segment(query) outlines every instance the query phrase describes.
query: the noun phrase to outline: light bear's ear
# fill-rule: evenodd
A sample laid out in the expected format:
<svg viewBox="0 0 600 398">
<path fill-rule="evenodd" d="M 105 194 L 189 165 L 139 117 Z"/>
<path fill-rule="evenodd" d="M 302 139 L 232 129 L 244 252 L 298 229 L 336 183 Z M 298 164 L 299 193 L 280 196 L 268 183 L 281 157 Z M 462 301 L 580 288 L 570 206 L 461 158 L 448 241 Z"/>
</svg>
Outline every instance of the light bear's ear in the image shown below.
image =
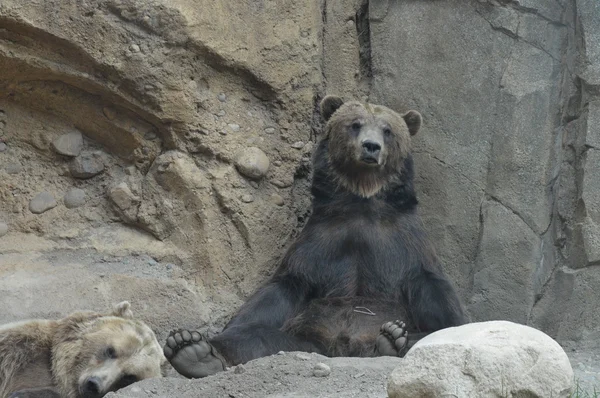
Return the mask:
<svg viewBox="0 0 600 398">
<path fill-rule="evenodd" d="M 321 101 L 320 106 L 320 110 L 322 118 L 326 121 L 328 121 L 335 111 L 343 105 L 344 101 L 338 96 L 328 95 Z"/>
<path fill-rule="evenodd" d="M 413 136 L 418 132 L 422 124 L 422 117 L 420 113 L 414 110 L 410 110 L 402 116 L 403 117 L 408 127 L 410 135 Z"/>
<path fill-rule="evenodd" d="M 128 301 L 124 301 L 114 306 L 112 314 L 114 316 L 120 317 L 128 319 L 132 319 L 133 318 L 133 314 L 130 308 L 130 304 Z"/>
</svg>

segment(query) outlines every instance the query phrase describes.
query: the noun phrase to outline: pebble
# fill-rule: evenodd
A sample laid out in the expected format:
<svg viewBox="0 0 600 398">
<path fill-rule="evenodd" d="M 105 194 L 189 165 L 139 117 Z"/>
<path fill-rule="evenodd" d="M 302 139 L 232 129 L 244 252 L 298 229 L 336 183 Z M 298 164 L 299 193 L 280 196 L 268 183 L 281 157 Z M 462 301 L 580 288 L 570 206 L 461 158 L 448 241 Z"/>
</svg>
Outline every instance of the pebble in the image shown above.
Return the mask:
<svg viewBox="0 0 600 398">
<path fill-rule="evenodd" d="M 307 353 L 298 353 L 294 356 L 298 359 L 306 361 L 311 359 L 311 356 Z"/>
<path fill-rule="evenodd" d="M 103 172 L 105 167 L 100 157 L 96 154 L 82 154 L 78 156 L 70 163 L 69 168 L 71 175 L 76 178 L 83 179 L 87 179 L 95 176 Z"/>
<path fill-rule="evenodd" d="M 217 116 L 222 117 L 226 115 L 226 112 L 223 110 L 222 110 L 218 112 L 217 115 Z"/>
<path fill-rule="evenodd" d="M 155 140 L 157 138 L 157 134 L 153 131 L 148 131 L 144 136 L 145 139 L 148 140 Z"/>
<path fill-rule="evenodd" d="M 222 135 L 227 135 L 227 132 L 223 130 L 221 130 L 218 132 Z"/>
<path fill-rule="evenodd" d="M 173 266 L 173 264 L 169 263 L 170 264 L 166 264 L 166 269 L 168 270 L 172 270 Z"/>
<path fill-rule="evenodd" d="M 240 126 L 237 124 L 228 124 L 229 128 L 233 131 L 236 132 L 240 130 Z"/>
<path fill-rule="evenodd" d="M 254 200 L 253 196 L 249 194 L 246 194 L 241 197 L 242 202 L 246 203 L 250 203 L 254 201 Z"/>
<path fill-rule="evenodd" d="M 327 365 L 323 363 L 318 363 L 314 366 L 313 371 L 313 375 L 316 377 L 325 377 L 329 376 L 331 372 L 331 368 Z"/>
<path fill-rule="evenodd" d="M 304 147 L 304 143 L 302 141 L 298 141 L 296 142 L 291 145 L 292 148 L 297 149 L 302 149 Z"/>
<path fill-rule="evenodd" d="M 36 214 L 40 214 L 57 206 L 57 203 L 52 194 L 46 191 L 44 191 L 35 196 L 29 203 L 29 209 L 32 213 Z"/>
<path fill-rule="evenodd" d="M 276 193 L 271 195 L 271 200 L 275 205 L 279 206 L 283 206 L 284 202 L 283 198 L 278 194 L 277 195 Z"/>
<path fill-rule="evenodd" d="M 0 222 L 0 238 L 8 233 L 8 226 L 5 222 L 1 221 Z"/>
<path fill-rule="evenodd" d="M 158 263 L 157 261 L 151 258 L 148 261 L 148 265 L 153 266 L 157 265 Z"/>
<path fill-rule="evenodd" d="M 77 188 L 72 188 L 64 195 L 63 200 L 65 207 L 70 209 L 79 207 L 85 204 L 86 200 L 86 195 L 84 190 Z"/>
<path fill-rule="evenodd" d="M 123 211 L 125 211 L 134 208 L 139 201 L 139 200 L 132 192 L 129 187 L 125 182 L 122 182 L 109 189 L 109 197 L 116 206 Z"/>
<path fill-rule="evenodd" d="M 7 150 L 7 146 L 4 142 L 0 142 L 0 153 L 3 152 L 5 152 Z"/>
<path fill-rule="evenodd" d="M 273 162 L 274 166 L 279 167 L 282 165 L 282 162 L 278 160 L 277 160 Z"/>
<path fill-rule="evenodd" d="M 267 127 L 269 128 L 265 128 L 264 131 L 267 134 L 274 134 L 276 129 L 272 127 Z"/>
<path fill-rule="evenodd" d="M 136 53 L 140 52 L 140 49 L 139 45 L 135 44 L 131 44 L 133 45 L 129 45 L 131 46 L 129 47 L 131 52 Z"/>
<path fill-rule="evenodd" d="M 5 168 L 6 173 L 11 174 L 18 174 L 22 169 L 22 165 L 18 163 L 10 163 L 6 165 Z"/>
<path fill-rule="evenodd" d="M 56 152 L 62 155 L 68 156 L 75 157 L 79 155 L 83 147 L 83 137 L 80 131 L 73 131 L 68 133 L 63 134 L 57 138 L 52 142 L 52 146 Z"/>
<path fill-rule="evenodd" d="M 272 184 L 279 188 L 287 188 L 293 185 L 293 179 L 291 178 L 283 180 L 275 179 L 270 181 Z"/>
<path fill-rule="evenodd" d="M 246 371 L 245 367 L 241 364 L 239 365 L 237 365 L 234 369 L 234 374 L 242 374 L 246 372 Z"/>
<path fill-rule="evenodd" d="M 227 97 L 224 93 L 220 93 L 217 97 L 219 101 L 224 102 L 226 102 L 227 98 Z"/>
<path fill-rule="evenodd" d="M 245 176 L 250 178 L 257 179 L 264 177 L 268 171 L 270 163 L 268 157 L 263 151 L 256 147 L 248 147 L 238 153 L 234 162 L 239 172 Z"/>
</svg>

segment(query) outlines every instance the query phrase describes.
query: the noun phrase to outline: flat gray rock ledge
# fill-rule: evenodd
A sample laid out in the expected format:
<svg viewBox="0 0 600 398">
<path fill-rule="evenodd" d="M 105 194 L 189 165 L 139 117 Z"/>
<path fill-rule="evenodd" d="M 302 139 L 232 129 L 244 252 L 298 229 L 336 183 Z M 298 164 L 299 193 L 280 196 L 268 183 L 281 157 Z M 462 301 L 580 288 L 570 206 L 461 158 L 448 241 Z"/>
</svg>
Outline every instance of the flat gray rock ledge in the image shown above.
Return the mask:
<svg viewBox="0 0 600 398">
<path fill-rule="evenodd" d="M 315 354 L 295 352 L 280 354 L 258 359 L 206 378 L 192 380 L 176 378 L 151 379 L 140 382 L 114 393 L 106 394 L 106 398 L 174 397 L 183 398 L 209 397 L 214 398 L 250 397 L 255 398 L 290 398 L 295 397 L 378 398 L 385 397 L 388 378 L 393 369 L 399 366 L 402 360 L 394 357 L 362 358 L 330 358 Z M 329 373 L 319 371 L 329 368 Z"/>
<path fill-rule="evenodd" d="M 401 364 L 391 375 L 388 387 L 388 393 L 391 398 L 434 397 L 488 398 L 513 397 L 544 398 L 551 397 L 558 398 L 569 397 L 573 387 L 573 372 L 568 357 L 559 344 L 546 334 L 531 327 L 505 321 L 491 321 L 471 324 L 439 331 L 428 336 L 417 343 L 406 355 Z"/>
</svg>

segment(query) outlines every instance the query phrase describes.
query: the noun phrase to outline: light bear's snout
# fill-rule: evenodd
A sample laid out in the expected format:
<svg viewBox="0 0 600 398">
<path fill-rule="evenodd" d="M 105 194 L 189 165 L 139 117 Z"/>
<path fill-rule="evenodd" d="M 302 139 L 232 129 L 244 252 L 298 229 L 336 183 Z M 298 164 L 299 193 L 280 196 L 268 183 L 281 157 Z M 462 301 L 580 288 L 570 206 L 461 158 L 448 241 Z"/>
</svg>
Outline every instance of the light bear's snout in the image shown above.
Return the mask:
<svg viewBox="0 0 600 398">
<path fill-rule="evenodd" d="M 97 398 L 102 396 L 102 381 L 97 377 L 87 377 L 81 387 L 81 392 L 84 398 Z"/>
</svg>

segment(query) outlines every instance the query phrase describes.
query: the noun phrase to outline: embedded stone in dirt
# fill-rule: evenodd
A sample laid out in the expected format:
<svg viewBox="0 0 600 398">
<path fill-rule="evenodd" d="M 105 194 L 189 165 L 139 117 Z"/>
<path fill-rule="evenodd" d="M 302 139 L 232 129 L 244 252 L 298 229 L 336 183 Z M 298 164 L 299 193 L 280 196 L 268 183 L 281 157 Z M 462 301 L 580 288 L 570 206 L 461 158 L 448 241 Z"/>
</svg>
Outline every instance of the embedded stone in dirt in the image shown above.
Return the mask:
<svg viewBox="0 0 600 398">
<path fill-rule="evenodd" d="M 275 193 L 271 195 L 271 201 L 278 206 L 283 206 L 284 202 L 283 198 L 278 194 Z"/>
<path fill-rule="evenodd" d="M 388 386 L 389 398 L 405 398 L 427 396 L 491 397 L 516 396 L 525 396 L 533 398 L 558 397 L 569 397 L 573 387 L 573 372 L 568 357 L 559 344 L 543 332 L 527 326 L 505 321 L 490 321 L 470 324 L 446 329 L 433 333 L 417 342 L 405 356 L 400 367 L 393 371 Z"/>
<path fill-rule="evenodd" d="M 0 238 L 8 233 L 8 226 L 5 222 L 1 221 L 0 222 Z"/>
<path fill-rule="evenodd" d="M 133 194 L 129 187 L 124 181 L 109 189 L 109 198 L 115 205 L 124 220 L 128 222 L 135 222 L 137 219 L 138 210 L 140 202 L 139 198 Z"/>
<path fill-rule="evenodd" d="M 254 201 L 254 200 L 253 196 L 249 194 L 244 194 L 246 195 L 242 195 L 241 200 L 245 203 L 250 203 Z"/>
<path fill-rule="evenodd" d="M 266 154 L 260 149 L 256 147 L 249 147 L 238 153 L 235 160 L 235 164 L 239 172 L 249 178 L 258 179 L 262 178 L 267 173 L 270 163 Z"/>
<path fill-rule="evenodd" d="M 4 142 L 0 142 L 0 153 L 3 152 L 5 152 L 7 150 L 7 146 Z"/>
<path fill-rule="evenodd" d="M 85 154 L 82 154 L 78 156 L 70 163 L 69 168 L 72 176 L 76 178 L 83 179 L 87 179 L 95 176 L 103 172 L 105 167 L 99 155 L 94 153 L 89 153 Z"/>
<path fill-rule="evenodd" d="M 22 165 L 18 163 L 8 163 L 4 168 L 7 174 L 18 174 L 22 169 Z"/>
<path fill-rule="evenodd" d="M 329 376 L 331 372 L 331 368 L 327 365 L 323 363 L 318 363 L 314 366 L 313 371 L 313 375 L 316 377 L 325 377 Z"/>
<path fill-rule="evenodd" d="M 85 191 L 81 189 L 77 188 L 72 188 L 64 196 L 63 200 L 65 207 L 70 209 L 79 207 L 85 204 L 86 198 Z"/>
<path fill-rule="evenodd" d="M 40 214 L 57 206 L 57 202 L 51 193 L 44 191 L 35 196 L 29 203 L 29 209 L 32 213 L 36 214 Z"/>
<path fill-rule="evenodd" d="M 79 155 L 83 147 L 83 138 L 82 134 L 78 131 L 74 131 L 67 133 L 60 136 L 53 141 L 52 144 L 53 149 L 59 154 L 68 156 L 75 157 Z"/>
</svg>

